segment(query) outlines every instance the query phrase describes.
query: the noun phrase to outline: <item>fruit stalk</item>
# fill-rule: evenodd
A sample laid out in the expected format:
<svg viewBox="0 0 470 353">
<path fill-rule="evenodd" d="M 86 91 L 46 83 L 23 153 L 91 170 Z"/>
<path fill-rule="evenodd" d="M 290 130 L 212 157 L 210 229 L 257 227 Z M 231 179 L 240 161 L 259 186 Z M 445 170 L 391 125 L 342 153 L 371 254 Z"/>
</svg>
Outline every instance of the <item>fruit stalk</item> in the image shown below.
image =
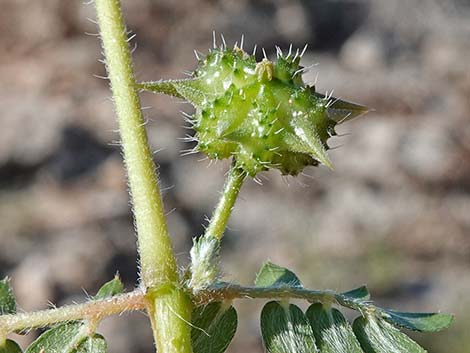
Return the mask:
<svg viewBox="0 0 470 353">
<path fill-rule="evenodd" d="M 236 163 L 234 162 L 232 167 L 230 170 L 222 193 L 209 225 L 205 233 L 205 236 L 213 237 L 220 240 L 222 237 L 236 200 L 244 180 L 245 180 L 247 174 L 241 169 L 236 167 Z"/>
</svg>

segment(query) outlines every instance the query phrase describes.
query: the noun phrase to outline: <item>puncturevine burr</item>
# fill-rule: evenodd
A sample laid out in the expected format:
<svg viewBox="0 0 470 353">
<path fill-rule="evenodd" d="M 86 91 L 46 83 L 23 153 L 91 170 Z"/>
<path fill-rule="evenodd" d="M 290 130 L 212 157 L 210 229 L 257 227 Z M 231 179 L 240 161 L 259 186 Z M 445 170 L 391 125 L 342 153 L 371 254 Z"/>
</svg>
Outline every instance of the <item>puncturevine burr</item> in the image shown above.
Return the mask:
<svg viewBox="0 0 470 353">
<path fill-rule="evenodd" d="M 198 66 L 189 79 L 149 82 L 141 84 L 142 88 L 156 92 L 161 92 L 185 99 L 195 107 L 195 113 L 189 120 L 196 133 L 193 140 L 198 142 L 194 151 L 200 151 L 212 159 L 222 159 L 233 157 L 236 165 L 250 175 L 255 176 L 258 172 L 270 169 L 279 169 L 283 175 L 296 175 L 307 166 L 315 166 L 320 163 L 331 169 L 332 164 L 327 154 L 328 146 L 327 142 L 330 137 L 336 135 L 335 125 L 368 112 L 367 107 L 315 92 L 315 87 L 303 83 L 302 76 L 305 70 L 300 64 L 301 54 L 298 49 L 294 55 L 291 50 L 285 55 L 278 49 L 277 61 L 273 62 L 265 57 L 258 63 L 254 54 L 250 55 L 237 46 L 230 48 L 224 46 L 212 48 L 204 58 L 199 58 Z"/>
</svg>

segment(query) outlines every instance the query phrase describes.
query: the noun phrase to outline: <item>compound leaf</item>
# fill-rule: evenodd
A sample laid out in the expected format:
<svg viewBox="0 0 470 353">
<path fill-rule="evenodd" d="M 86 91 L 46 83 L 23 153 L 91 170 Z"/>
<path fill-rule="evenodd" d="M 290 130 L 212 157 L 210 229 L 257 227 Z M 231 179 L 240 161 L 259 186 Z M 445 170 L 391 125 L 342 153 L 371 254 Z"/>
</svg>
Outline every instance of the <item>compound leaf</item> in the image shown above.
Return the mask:
<svg viewBox="0 0 470 353">
<path fill-rule="evenodd" d="M 123 284 L 118 276 L 116 275 L 113 279 L 104 284 L 98 291 L 96 295 L 95 294 L 94 299 L 103 299 L 114 296 L 118 294 L 120 294 L 124 291 L 124 287 Z"/>
<path fill-rule="evenodd" d="M 261 330 L 264 344 L 268 353 L 309 353 L 318 352 L 315 342 L 315 339 L 312 328 L 309 323 L 307 318 L 300 308 L 292 304 L 281 305 L 278 301 L 271 301 L 264 306 L 261 315 Z"/>
<path fill-rule="evenodd" d="M 258 287 L 302 287 L 301 281 L 299 279 L 293 272 L 285 268 L 267 261 L 263 265 L 257 275 L 256 274 L 255 285 Z"/>
<path fill-rule="evenodd" d="M 192 317 L 192 321 L 191 340 L 194 353 L 221 353 L 225 351 L 230 343 L 236 331 L 238 323 L 236 309 L 232 306 L 222 302 L 213 302 L 206 305 L 197 307 L 193 310 Z"/>
<path fill-rule="evenodd" d="M 11 287 L 9 278 L 5 278 L 0 281 L 0 315 L 12 314 L 16 313 L 16 301 Z"/>
<path fill-rule="evenodd" d="M 324 307 L 319 302 L 310 306 L 307 311 L 306 315 L 310 322 L 319 348 L 321 353 L 362 353 L 360 346 L 349 323 L 338 310 Z"/>
<path fill-rule="evenodd" d="M 3 345 L 4 346 L 0 346 L 0 353 L 22 353 L 22 351 L 18 344 L 15 342 L 9 339 L 7 339 Z"/>
<path fill-rule="evenodd" d="M 353 324 L 353 330 L 365 353 L 426 353 L 425 350 L 410 338 L 387 322 L 377 317 L 368 316 L 367 318 L 360 317 L 355 320 Z"/>
<path fill-rule="evenodd" d="M 400 312 L 392 310 L 383 310 L 383 318 L 391 323 L 407 329 L 423 332 L 436 332 L 449 327 L 453 320 L 453 315 L 442 313 L 420 313 Z"/>
</svg>

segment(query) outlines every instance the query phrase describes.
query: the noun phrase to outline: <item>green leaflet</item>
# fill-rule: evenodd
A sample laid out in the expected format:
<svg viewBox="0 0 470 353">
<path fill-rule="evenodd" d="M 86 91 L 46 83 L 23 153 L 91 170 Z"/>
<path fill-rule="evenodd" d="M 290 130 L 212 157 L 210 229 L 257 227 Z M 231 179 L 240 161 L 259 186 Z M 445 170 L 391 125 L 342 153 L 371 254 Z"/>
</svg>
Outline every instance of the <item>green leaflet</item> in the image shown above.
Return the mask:
<svg viewBox="0 0 470 353">
<path fill-rule="evenodd" d="M 346 292 L 340 294 L 341 296 L 346 297 L 349 299 L 357 300 L 362 301 L 366 301 L 370 300 L 370 294 L 366 286 L 362 286 L 357 288 L 356 288 Z"/>
<path fill-rule="evenodd" d="M 407 329 L 423 332 L 436 332 L 449 327 L 453 320 L 453 316 L 449 314 L 439 313 L 418 313 L 400 312 L 392 310 L 384 310 L 382 315 L 384 319 L 391 323 Z"/>
<path fill-rule="evenodd" d="M 307 318 L 308 318 L 313 329 L 316 341 L 321 353 L 362 353 L 360 346 L 349 323 L 338 310 L 324 307 L 319 302 L 310 306 L 306 313 Z"/>
<path fill-rule="evenodd" d="M 293 272 L 283 267 L 277 265 L 270 262 L 265 262 L 256 276 L 255 282 L 255 286 L 260 287 L 302 287 L 301 281 L 299 279 Z"/>
<path fill-rule="evenodd" d="M 425 350 L 410 338 L 387 322 L 377 317 L 367 316 L 366 318 L 362 317 L 357 318 L 353 324 L 353 330 L 365 353 L 426 353 Z"/>
<path fill-rule="evenodd" d="M 9 339 L 8 339 L 4 342 L 6 343 L 2 346 L 0 346 L 0 353 L 22 353 L 22 351 L 18 344 L 15 342 Z"/>
<path fill-rule="evenodd" d="M 11 287 L 9 278 L 5 278 L 0 281 L 0 315 L 11 314 L 16 313 L 16 301 Z"/>
<path fill-rule="evenodd" d="M 103 336 L 102 336 L 98 334 L 94 334 L 93 336 L 88 337 L 79 345 L 77 349 L 73 350 L 73 353 L 106 353 L 107 351 L 107 345 L 106 341 Z"/>
<path fill-rule="evenodd" d="M 28 347 L 25 353 L 93 353 L 105 353 L 107 350 L 107 345 L 103 336 L 96 334 L 88 336 L 87 328 L 83 322 L 74 322 L 72 323 L 61 324 L 45 332 L 35 341 Z"/>
<path fill-rule="evenodd" d="M 99 299 L 103 299 L 109 297 L 111 297 L 115 295 L 120 294 L 124 291 L 124 287 L 121 281 L 117 275 L 111 280 L 106 283 L 98 290 L 97 294 L 93 297 L 95 300 Z"/>
<path fill-rule="evenodd" d="M 318 352 L 315 344 L 315 340 L 313 332 L 307 318 L 298 306 L 291 304 L 282 305 L 276 301 L 271 301 L 264 306 L 261 315 L 261 330 L 264 344 L 268 353 L 309 353 Z"/>
<path fill-rule="evenodd" d="M 81 342 L 87 338 L 86 328 L 83 322 L 73 322 L 69 323 L 61 324 L 50 329 L 42 334 L 26 349 L 25 353 L 39 353 L 43 352 L 52 353 L 72 353 L 78 346 Z"/>
<path fill-rule="evenodd" d="M 16 312 L 16 301 L 11 287 L 9 278 L 5 278 L 0 281 L 0 315 L 15 314 Z M 9 339 L 6 339 L 3 345 L 0 345 L 0 353 L 21 353 L 22 351 L 17 343 Z"/>
<path fill-rule="evenodd" d="M 191 340 L 194 353 L 221 353 L 225 351 L 230 343 L 237 329 L 237 315 L 236 310 L 232 306 L 222 302 L 213 302 L 209 304 L 195 308 L 192 314 L 192 321 Z"/>
</svg>

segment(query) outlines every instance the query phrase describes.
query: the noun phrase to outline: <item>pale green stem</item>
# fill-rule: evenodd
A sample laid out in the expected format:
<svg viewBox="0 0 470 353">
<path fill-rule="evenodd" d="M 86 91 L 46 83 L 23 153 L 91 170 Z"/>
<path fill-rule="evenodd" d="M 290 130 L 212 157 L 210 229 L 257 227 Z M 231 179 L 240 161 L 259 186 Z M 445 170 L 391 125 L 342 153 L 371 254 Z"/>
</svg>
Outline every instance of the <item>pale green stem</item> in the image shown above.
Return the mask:
<svg viewBox="0 0 470 353">
<path fill-rule="evenodd" d="M 213 301 L 240 299 L 303 299 L 312 302 L 320 302 L 324 304 L 329 304 L 336 303 L 342 306 L 361 311 L 375 311 L 377 308 L 367 302 L 355 300 L 331 290 L 311 290 L 300 287 L 296 288 L 292 287 L 256 287 L 222 284 L 223 285 L 209 287 L 197 293 L 193 301 L 199 305 L 206 304 Z"/>
<path fill-rule="evenodd" d="M 241 169 L 236 167 L 234 162 L 228 175 L 222 194 L 208 227 L 205 233 L 205 237 L 213 237 L 219 240 L 221 239 L 223 235 L 236 200 L 246 176 L 246 172 Z"/>
<path fill-rule="evenodd" d="M 163 322 L 152 320 L 152 324 L 164 328 L 158 330 L 159 338 L 157 342 L 157 347 L 163 342 L 171 342 L 172 336 L 177 344 L 170 343 L 173 349 L 164 352 L 179 352 L 179 341 L 188 338 L 183 334 L 188 326 L 186 321 L 190 319 L 190 312 L 192 308 L 191 299 L 188 294 L 169 284 L 151 290 L 147 295 L 138 290 L 133 292 L 114 296 L 110 298 L 90 301 L 85 303 L 66 306 L 59 308 L 27 313 L 23 313 L 0 316 L 0 337 L 6 337 L 7 334 L 24 329 L 46 327 L 63 321 L 86 320 L 97 323 L 105 317 L 129 311 L 149 309 L 148 304 L 149 298 L 156 298 L 156 305 L 149 310 L 149 315 L 153 318 L 178 317 L 173 326 L 166 326 Z M 224 301 L 238 299 L 302 299 L 312 302 L 320 302 L 326 305 L 336 303 L 355 310 L 381 313 L 379 309 L 367 302 L 350 299 L 343 295 L 331 290 L 311 290 L 303 288 L 283 287 L 276 288 L 270 287 L 257 287 L 223 284 L 203 289 L 192 297 L 192 301 L 200 306 L 215 301 Z M 167 348 L 167 343 L 162 349 Z"/>
<path fill-rule="evenodd" d="M 125 163 L 127 170 L 139 245 L 141 274 L 144 285 L 150 287 L 162 282 L 177 280 L 176 264 L 168 234 L 165 218 L 152 155 L 149 147 L 135 81 L 125 27 L 118 0 L 95 0 L 96 7 L 107 68 L 112 90 L 119 126 Z"/>
<path fill-rule="evenodd" d="M 107 316 L 118 314 L 127 311 L 140 310 L 145 309 L 146 302 L 144 293 L 136 291 L 135 292 L 114 296 L 111 298 L 90 301 L 85 303 L 66 306 L 59 308 L 27 313 L 22 313 L 0 316 L 0 333 L 5 334 L 26 329 L 50 326 L 56 323 L 67 321 L 82 320 L 82 319 L 94 321 L 98 321 Z"/>
<path fill-rule="evenodd" d="M 190 287 L 195 293 L 215 282 L 219 273 L 218 264 L 219 266 L 219 256 L 220 242 L 225 230 L 236 200 L 244 180 L 246 177 L 246 172 L 236 166 L 235 159 L 228 174 L 223 191 L 208 227 L 203 237 L 195 241 L 191 250 L 191 279 L 189 283 Z"/>
<path fill-rule="evenodd" d="M 151 321 L 155 337 L 156 348 L 158 353 L 188 353 L 192 352 L 191 337 L 191 317 L 193 306 L 191 299 L 185 291 L 170 284 L 168 284 L 151 291 L 148 293 L 147 298 L 153 305 L 149 306 L 148 311 Z M 161 320 L 168 320 L 166 323 Z"/>
<path fill-rule="evenodd" d="M 149 147 L 138 95 L 127 37 L 119 0 L 95 0 L 98 19 L 108 73 L 115 103 L 132 200 L 139 245 L 142 284 L 148 290 L 147 301 L 147 309 L 150 315 L 156 345 L 159 349 L 159 353 L 168 353 L 173 352 L 192 353 L 190 338 L 191 328 L 185 321 L 190 321 L 191 303 L 184 299 L 184 293 L 175 285 L 179 280 L 176 263 L 168 233 L 152 155 Z M 153 293 L 158 287 L 169 285 L 175 289 L 161 298 Z"/>
</svg>

